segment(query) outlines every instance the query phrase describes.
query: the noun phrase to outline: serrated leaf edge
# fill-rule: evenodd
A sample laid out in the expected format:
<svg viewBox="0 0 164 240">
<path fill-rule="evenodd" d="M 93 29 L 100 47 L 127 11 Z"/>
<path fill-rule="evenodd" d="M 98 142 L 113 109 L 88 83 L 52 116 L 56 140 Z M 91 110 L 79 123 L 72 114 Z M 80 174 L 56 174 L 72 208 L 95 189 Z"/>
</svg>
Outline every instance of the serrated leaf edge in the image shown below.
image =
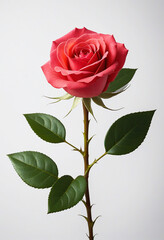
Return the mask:
<svg viewBox="0 0 164 240">
<path fill-rule="evenodd" d="M 116 120 L 111 126 L 107 132 L 106 136 L 105 135 L 105 139 L 106 141 L 106 137 L 109 131 L 113 125 L 117 123 L 119 120 L 124 118 L 130 115 L 136 114 L 138 113 L 142 113 L 151 112 L 153 113 L 151 119 L 150 123 L 147 130 L 146 134 L 142 142 L 132 151 L 125 153 L 119 154 L 115 154 L 108 152 L 121 141 L 125 138 L 124 137 L 128 135 L 129 133 L 130 135 L 130 132 L 136 128 L 137 127 L 135 127 L 129 131 L 126 135 L 124 135 L 122 139 L 114 145 L 108 150 L 107 151 L 105 147 L 105 149 L 107 154 L 112 155 L 114 155 L 119 156 L 128 154 L 136 150 L 144 141 L 148 133 L 152 120 L 154 114 L 156 110 L 151 110 L 153 111 L 149 111 L 137 112 L 128 114 Z"/>
<path fill-rule="evenodd" d="M 51 188 L 52 187 L 58 179 L 58 168 L 56 164 L 51 158 L 46 155 L 42 153 L 40 154 L 42 154 L 49 158 L 55 163 L 57 170 L 57 176 L 53 175 L 50 174 L 52 178 L 53 177 L 57 178 L 56 179 L 56 180 L 52 185 L 52 186 L 48 187 L 35 187 L 32 185 L 26 182 L 17 171 L 12 161 L 11 156 L 12 155 L 19 153 L 23 153 L 30 152 L 39 153 L 41 152 L 33 151 L 24 151 L 22 152 L 18 152 L 10 154 L 7 154 L 7 155 L 12 163 L 13 167 L 18 175 L 22 180 L 24 183 L 34 188 L 39 189 Z M 26 164 L 23 162 L 17 159 L 13 158 L 14 159 L 23 163 L 28 166 L 35 168 L 35 167 L 32 166 L 28 164 Z M 46 171 L 42 170 L 42 172 L 49 173 Z M 36 169 L 38 169 L 37 167 Z M 50 176 L 48 176 L 49 178 Z"/>
<path fill-rule="evenodd" d="M 58 135 L 53 132 L 49 129 L 45 127 L 41 124 L 30 118 L 31 120 L 39 125 L 44 128 L 52 134 L 56 135 L 56 136 L 63 141 L 59 142 L 56 143 L 60 143 L 65 142 L 66 136 L 66 130 L 64 126 L 60 120 L 49 114 L 41 113 L 31 113 L 29 114 L 23 114 L 23 115 L 26 119 L 30 127 L 37 136 L 41 139 L 47 142 L 54 144 L 56 142 L 50 142 L 43 139 L 36 133 L 37 132 L 33 130 L 26 116 L 29 116 L 35 114 L 41 114 L 49 116 L 54 118 L 58 121 L 59 121 L 62 126 L 64 130 L 64 138 L 62 138 Z"/>
<path fill-rule="evenodd" d="M 132 76 L 130 79 L 125 85 L 123 85 L 121 88 L 116 89 L 115 91 L 109 91 L 109 92 L 115 92 L 122 88 L 125 86 L 126 87 L 126 85 L 132 80 L 133 77 L 134 77 L 134 75 L 137 70 L 137 68 L 134 69 L 134 68 L 122 68 L 119 72 L 115 79 L 118 77 L 119 74 L 122 70 L 124 71 L 124 70 L 133 70 L 134 72 Z M 108 88 L 110 88 L 111 86 L 109 85 L 109 87 Z M 113 84 L 115 80 L 112 83 Z M 108 90 L 107 91 L 108 91 Z"/>
<path fill-rule="evenodd" d="M 84 195 L 84 193 L 82 197 L 75 205 L 74 203 L 74 205 L 64 209 L 62 209 L 58 211 L 54 211 L 52 212 L 48 210 L 48 214 L 53 213 L 64 211 L 69 209 L 73 207 L 79 203 L 82 199 Z M 71 185 L 73 181 L 77 180 L 77 178 L 82 176 L 85 180 L 84 176 L 80 175 L 74 179 L 75 178 L 73 178 L 69 175 L 65 175 L 61 177 L 61 178 L 65 176 L 68 176 L 72 178 L 72 181 L 71 182 L 64 193 L 62 194 L 60 198 L 62 198 L 62 197 L 67 191 Z M 48 198 L 48 203 L 49 201 L 51 190 L 50 192 Z M 53 187 L 54 186 L 52 186 L 51 191 Z M 54 184 L 55 186 L 56 181 Z M 60 179 L 59 177 L 58 181 Z"/>
</svg>

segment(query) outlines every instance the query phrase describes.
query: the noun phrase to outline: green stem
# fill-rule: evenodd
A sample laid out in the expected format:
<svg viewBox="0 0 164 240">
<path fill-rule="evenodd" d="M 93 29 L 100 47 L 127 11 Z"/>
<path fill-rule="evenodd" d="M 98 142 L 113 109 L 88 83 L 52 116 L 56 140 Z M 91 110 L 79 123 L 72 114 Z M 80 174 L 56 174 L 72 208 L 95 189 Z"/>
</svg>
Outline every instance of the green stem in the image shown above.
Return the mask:
<svg viewBox="0 0 164 240">
<path fill-rule="evenodd" d="M 93 232 L 93 227 L 94 223 L 92 219 L 91 207 L 92 207 L 90 202 L 89 185 L 89 172 L 86 173 L 87 170 L 89 166 L 89 157 L 88 138 L 89 122 L 88 115 L 88 111 L 83 103 L 84 122 L 84 152 L 83 156 L 84 160 L 84 169 L 85 177 L 87 184 L 87 186 L 85 194 L 85 200 L 86 198 L 85 204 L 87 212 L 88 232 L 89 230 L 89 240 L 93 240 L 94 239 Z"/>
<path fill-rule="evenodd" d="M 83 155 L 83 151 L 80 149 L 76 147 L 70 143 L 65 140 L 64 142 L 70 146 L 75 150 L 79 152 Z"/>
<path fill-rule="evenodd" d="M 106 152 L 99 157 L 99 158 L 94 160 L 88 167 L 85 173 L 85 175 L 88 174 L 88 173 L 93 166 L 95 164 L 108 153 Z"/>
</svg>

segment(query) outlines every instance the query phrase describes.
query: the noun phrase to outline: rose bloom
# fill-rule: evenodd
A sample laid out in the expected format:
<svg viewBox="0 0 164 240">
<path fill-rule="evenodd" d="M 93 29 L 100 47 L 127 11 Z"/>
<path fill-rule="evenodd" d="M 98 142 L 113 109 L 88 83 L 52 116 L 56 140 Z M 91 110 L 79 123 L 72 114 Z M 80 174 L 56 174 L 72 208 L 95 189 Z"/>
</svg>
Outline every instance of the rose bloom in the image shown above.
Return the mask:
<svg viewBox="0 0 164 240">
<path fill-rule="evenodd" d="M 128 50 L 125 48 L 124 44 L 118 43 L 114 39 L 113 35 L 104 34 L 100 34 L 85 28 L 80 29 L 76 28 L 64 36 L 52 42 L 52 45 L 50 55 L 50 60 L 46 64 L 42 66 L 42 69 L 48 82 L 55 88 L 62 88 L 68 93 L 73 96 L 85 98 L 89 98 L 97 96 L 106 91 L 110 83 L 114 80 L 124 64 Z"/>
</svg>

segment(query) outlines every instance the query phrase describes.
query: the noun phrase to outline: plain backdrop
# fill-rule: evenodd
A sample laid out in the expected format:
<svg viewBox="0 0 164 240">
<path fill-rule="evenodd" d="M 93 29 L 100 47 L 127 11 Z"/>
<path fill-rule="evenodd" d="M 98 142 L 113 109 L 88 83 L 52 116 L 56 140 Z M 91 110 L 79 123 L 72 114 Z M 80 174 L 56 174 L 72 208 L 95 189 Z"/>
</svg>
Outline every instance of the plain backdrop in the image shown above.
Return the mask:
<svg viewBox="0 0 164 240">
<path fill-rule="evenodd" d="M 6 155 L 11 153 L 28 150 L 43 152 L 55 160 L 58 166 L 60 176 L 67 174 L 75 177 L 83 173 L 83 162 L 81 157 L 77 152 L 73 152 L 70 147 L 63 144 L 50 144 L 43 141 L 34 134 L 28 125 L 23 115 L 25 113 L 41 112 L 53 115 L 62 121 L 67 130 L 67 140 L 77 146 L 83 146 L 83 121 L 81 104 L 67 118 L 63 118 L 71 107 L 72 100 L 66 101 L 56 104 L 48 104 L 52 101 L 43 96 L 59 96 L 65 91 L 55 89 L 48 84 L 41 70 L 40 66 L 49 60 L 49 53 L 52 41 L 62 36 L 76 27 L 80 28 L 85 27 L 100 33 L 113 34 L 118 42 L 124 43 L 129 50 L 125 66 L 131 68 L 138 68 L 128 90 L 120 95 L 106 101 L 106 105 L 114 109 L 123 108 L 122 110 L 111 112 L 92 105 L 97 119 L 97 124 L 91 116 L 90 136 L 96 134 L 90 145 L 90 157 L 92 161 L 104 152 L 104 138 L 107 131 L 113 122 L 120 117 L 129 113 L 133 112 L 157 109 L 147 136 L 143 144 L 133 153 L 122 156 L 107 156 L 94 166 L 90 176 L 91 200 L 93 204 L 93 216 L 102 215 L 95 225 L 94 232 L 99 234 L 94 239 L 101 240 L 164 240 L 164 183 L 163 136 L 164 128 L 163 93 L 164 89 L 163 78 L 163 45 L 164 41 L 163 24 L 163 11 L 164 5 L 162 0 L 100 0 L 59 0 L 30 0 L 26 1 L 16 0 L 0 0 L 0 140 L 0 240 L 86 240 L 87 225 L 85 221 L 79 214 L 85 214 L 85 209 L 82 203 L 69 210 L 53 214 L 47 214 L 47 202 L 49 190 L 36 190 L 23 183 L 14 170 L 10 161 Z"/>
</svg>

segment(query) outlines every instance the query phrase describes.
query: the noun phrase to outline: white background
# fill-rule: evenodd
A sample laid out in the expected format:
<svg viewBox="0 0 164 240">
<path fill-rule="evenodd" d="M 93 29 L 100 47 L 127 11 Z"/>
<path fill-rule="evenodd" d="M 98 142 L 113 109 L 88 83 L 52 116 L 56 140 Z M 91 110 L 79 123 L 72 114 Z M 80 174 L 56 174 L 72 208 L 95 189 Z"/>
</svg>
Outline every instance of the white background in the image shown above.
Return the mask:
<svg viewBox="0 0 164 240">
<path fill-rule="evenodd" d="M 163 147 L 164 118 L 163 111 L 163 45 L 164 41 L 163 26 L 163 5 L 162 0 L 123 0 L 80 1 L 68 0 L 30 0 L 26 1 L 16 0 L 0 0 L 0 109 L 1 113 L 0 124 L 0 240 L 86 240 L 87 224 L 78 214 L 85 214 L 84 206 L 80 203 L 72 209 L 59 213 L 47 215 L 47 201 L 49 190 L 38 190 L 31 188 L 23 183 L 14 170 L 11 163 L 6 154 L 27 150 L 40 151 L 53 158 L 59 168 L 60 175 L 69 174 L 75 177 L 83 172 L 83 165 L 81 157 L 78 153 L 72 152 L 70 147 L 63 144 L 48 144 L 37 137 L 29 127 L 23 115 L 25 113 L 41 112 L 54 115 L 62 121 L 67 130 L 67 140 L 78 146 L 82 145 L 82 109 L 80 104 L 67 118 L 63 118 L 71 106 L 72 101 L 49 105 L 50 101 L 42 96 L 55 96 L 63 94 L 63 90 L 56 90 L 48 84 L 40 68 L 49 58 L 49 53 L 52 41 L 64 35 L 75 27 L 84 27 L 105 34 L 114 34 L 116 40 L 125 44 L 129 51 L 125 66 L 131 68 L 139 68 L 131 83 L 130 87 L 125 93 L 105 102 L 108 106 L 115 109 L 124 107 L 121 111 L 111 112 L 93 105 L 97 119 L 97 123 L 91 118 L 91 125 L 90 134 L 96 134 L 90 146 L 91 150 L 90 156 L 92 161 L 104 152 L 104 137 L 111 124 L 120 117 L 131 112 L 157 109 L 148 134 L 143 144 L 133 153 L 123 156 L 107 156 L 98 163 L 93 169 L 90 176 L 91 200 L 95 205 L 93 209 L 93 216 L 101 215 L 95 226 L 94 231 L 98 234 L 95 239 L 100 240 L 164 240 L 164 183 L 163 170 L 164 172 Z"/>
</svg>

